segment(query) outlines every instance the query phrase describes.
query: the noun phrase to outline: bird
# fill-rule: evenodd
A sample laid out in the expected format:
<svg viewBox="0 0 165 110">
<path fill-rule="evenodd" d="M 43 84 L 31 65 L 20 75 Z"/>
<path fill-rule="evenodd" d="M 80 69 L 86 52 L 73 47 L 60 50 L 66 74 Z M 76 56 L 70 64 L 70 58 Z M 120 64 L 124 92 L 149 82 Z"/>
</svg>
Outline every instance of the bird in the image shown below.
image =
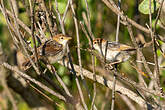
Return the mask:
<svg viewBox="0 0 165 110">
<path fill-rule="evenodd" d="M 130 57 L 130 55 L 134 54 L 136 50 L 135 48 L 127 45 L 115 42 L 111 42 L 101 38 L 97 38 L 93 40 L 93 46 L 94 50 L 98 51 L 101 56 L 104 57 L 108 64 L 109 63 L 111 65 L 117 64 L 123 62 L 127 61 Z"/>
<path fill-rule="evenodd" d="M 53 35 L 52 39 L 50 39 L 41 44 L 37 49 L 37 52 L 38 56 L 37 56 L 39 60 L 42 59 L 44 60 L 46 57 L 50 63 L 51 64 L 52 64 L 62 59 L 64 56 L 66 52 L 67 46 L 68 41 L 72 39 L 72 37 L 69 37 L 65 35 L 61 34 L 58 34 L 54 36 Z M 26 61 L 22 63 L 22 66 L 23 70 L 26 70 L 30 68 L 31 66 L 30 60 L 28 58 Z M 32 56 L 31 54 L 31 58 L 33 62 L 36 62 L 34 53 Z"/>
</svg>

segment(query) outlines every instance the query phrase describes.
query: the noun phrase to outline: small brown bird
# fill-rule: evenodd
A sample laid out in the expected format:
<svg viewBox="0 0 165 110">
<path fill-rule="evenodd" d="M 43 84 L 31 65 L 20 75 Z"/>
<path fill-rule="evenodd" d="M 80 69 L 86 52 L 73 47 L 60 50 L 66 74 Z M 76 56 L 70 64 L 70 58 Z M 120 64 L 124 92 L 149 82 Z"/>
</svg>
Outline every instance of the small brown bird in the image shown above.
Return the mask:
<svg viewBox="0 0 165 110">
<path fill-rule="evenodd" d="M 51 64 L 56 62 L 62 59 L 66 52 L 67 44 L 67 43 L 71 38 L 72 40 L 72 38 L 62 34 L 57 34 L 59 35 L 54 36 L 52 39 L 48 40 L 42 44 L 37 48 L 38 58 L 38 59 L 42 59 L 47 58 L 48 60 Z M 28 61 L 25 61 L 22 65 L 23 70 L 26 70 L 30 68 L 31 66 L 30 60 L 26 60 Z M 32 55 L 31 57 L 33 62 L 34 61 L 35 63 L 35 55 Z"/>
<path fill-rule="evenodd" d="M 93 46 L 95 50 L 97 50 L 105 59 L 106 57 L 106 61 L 112 65 L 120 63 L 128 60 L 131 54 L 133 54 L 136 49 L 132 47 L 127 45 L 114 42 L 107 41 L 101 38 L 96 38 L 93 42 Z"/>
</svg>

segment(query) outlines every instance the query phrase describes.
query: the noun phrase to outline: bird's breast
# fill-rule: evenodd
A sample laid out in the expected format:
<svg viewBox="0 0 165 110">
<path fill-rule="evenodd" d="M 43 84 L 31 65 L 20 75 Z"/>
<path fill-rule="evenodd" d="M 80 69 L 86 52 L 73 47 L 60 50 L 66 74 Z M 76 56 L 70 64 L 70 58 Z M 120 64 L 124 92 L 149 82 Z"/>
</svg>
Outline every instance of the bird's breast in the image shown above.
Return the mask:
<svg viewBox="0 0 165 110">
<path fill-rule="evenodd" d="M 62 59 L 65 53 L 63 52 L 65 51 L 62 51 L 57 54 L 53 56 L 48 56 L 48 59 L 51 64 L 52 64 Z"/>
<path fill-rule="evenodd" d="M 119 51 L 115 51 L 107 50 L 107 52 L 103 52 L 104 57 L 106 57 L 106 61 L 107 60 L 111 62 L 115 61 L 116 60 L 116 56 L 120 53 Z"/>
</svg>

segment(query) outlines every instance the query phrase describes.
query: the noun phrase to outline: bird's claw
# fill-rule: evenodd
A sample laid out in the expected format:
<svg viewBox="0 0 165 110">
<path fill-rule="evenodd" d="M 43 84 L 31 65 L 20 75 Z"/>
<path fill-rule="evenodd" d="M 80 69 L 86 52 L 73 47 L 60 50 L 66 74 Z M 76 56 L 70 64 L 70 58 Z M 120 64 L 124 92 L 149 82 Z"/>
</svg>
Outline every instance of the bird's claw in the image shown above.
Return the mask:
<svg viewBox="0 0 165 110">
<path fill-rule="evenodd" d="M 105 67 L 106 70 L 113 70 L 115 68 L 110 64 L 106 64 Z"/>
</svg>

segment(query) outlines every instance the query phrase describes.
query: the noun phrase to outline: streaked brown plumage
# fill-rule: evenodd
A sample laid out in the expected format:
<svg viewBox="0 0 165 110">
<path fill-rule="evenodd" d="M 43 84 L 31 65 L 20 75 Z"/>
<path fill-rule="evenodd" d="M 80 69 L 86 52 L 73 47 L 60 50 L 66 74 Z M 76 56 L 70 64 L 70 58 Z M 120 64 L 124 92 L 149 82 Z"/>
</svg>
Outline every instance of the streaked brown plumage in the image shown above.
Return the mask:
<svg viewBox="0 0 165 110">
<path fill-rule="evenodd" d="M 45 43 L 41 44 L 41 46 L 37 48 L 38 58 L 38 59 L 42 59 L 47 58 L 48 60 L 51 64 L 57 62 L 57 61 L 62 59 L 65 53 L 66 53 L 67 43 L 67 42 L 72 38 L 62 34 L 59 34 L 55 36 L 51 39 L 46 41 Z M 29 60 L 25 61 L 22 65 L 23 69 L 26 70 L 31 67 L 31 64 Z M 32 55 L 31 57 L 32 61 L 36 62 L 35 61 L 35 55 Z"/>
</svg>

